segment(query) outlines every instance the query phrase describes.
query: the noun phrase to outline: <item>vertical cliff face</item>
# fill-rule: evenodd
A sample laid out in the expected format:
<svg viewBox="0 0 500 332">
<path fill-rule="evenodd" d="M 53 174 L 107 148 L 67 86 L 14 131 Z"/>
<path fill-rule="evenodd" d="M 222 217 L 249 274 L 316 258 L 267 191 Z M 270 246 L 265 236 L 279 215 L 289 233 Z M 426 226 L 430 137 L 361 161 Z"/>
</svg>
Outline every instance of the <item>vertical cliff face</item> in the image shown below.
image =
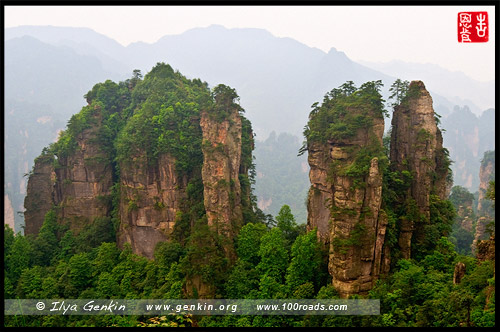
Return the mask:
<svg viewBox="0 0 500 332">
<path fill-rule="evenodd" d="M 32 174 L 29 179 L 27 194 L 25 201 L 25 234 L 37 234 L 43 222 L 45 214 L 54 206 L 58 207 L 57 212 L 59 223 L 67 225 L 77 235 L 82 229 L 90 224 L 98 217 L 109 217 L 111 207 L 110 200 L 112 181 L 112 167 L 100 144 L 94 139 L 100 126 L 99 110 L 96 108 L 96 113 L 91 117 L 93 124 L 90 128 L 84 129 L 74 140 L 75 147 L 68 153 L 45 153 L 36 159 Z"/>
<path fill-rule="evenodd" d="M 329 130 L 326 130 L 326 140 L 322 141 L 309 136 L 307 146 L 311 186 L 308 196 L 308 231 L 316 228 L 320 239 L 330 247 L 328 268 L 333 285 L 343 298 L 353 294 L 363 294 L 370 290 L 380 273 L 387 220 L 385 213 L 381 208 L 382 196 L 382 171 L 379 163 L 382 156 L 382 138 L 384 127 L 383 116 L 380 109 L 359 103 L 367 95 L 377 96 L 376 90 L 362 89 L 356 94 L 347 94 L 325 101 L 319 110 L 311 112 L 309 127 L 311 133 L 322 125 L 314 120 L 323 120 L 327 115 L 331 115 L 331 121 L 325 125 L 340 130 L 328 136 Z M 338 113 L 334 110 L 342 109 L 344 105 L 348 105 L 344 112 Z"/>
<path fill-rule="evenodd" d="M 233 102 L 235 92 L 227 88 L 216 93 L 214 109 L 202 112 L 200 124 L 203 137 L 202 149 L 203 155 L 202 177 L 204 189 L 204 202 L 208 223 L 215 231 L 229 239 L 233 239 L 243 224 L 241 188 L 239 177 L 240 171 L 249 171 L 241 167 L 242 147 L 242 121 L 239 111 L 239 106 Z M 227 256 L 231 259 L 235 258 L 234 248 L 230 245 L 225 247 Z"/>
<path fill-rule="evenodd" d="M 241 120 L 237 110 L 231 113 L 229 118 L 219 122 L 206 113 L 202 113 L 200 125 L 203 133 L 203 153 L 204 159 L 202 171 L 202 176 L 204 187 L 204 203 L 207 215 L 208 224 L 214 226 L 219 233 L 224 233 L 229 237 L 233 237 L 235 225 L 241 224 L 242 219 L 241 202 L 241 193 L 239 177 L 238 178 L 241 158 L 241 139 L 242 131 Z"/>
<path fill-rule="evenodd" d="M 330 221 L 331 215 L 327 202 L 331 201 L 333 191 L 332 186 L 328 180 L 328 172 L 330 161 L 328 145 L 317 142 L 312 142 L 308 147 L 308 162 L 310 166 L 309 176 L 311 184 L 308 195 L 307 204 L 308 215 L 307 226 L 308 231 L 317 229 L 318 239 L 324 243 L 330 243 Z"/>
<path fill-rule="evenodd" d="M 491 205 L 491 201 L 486 199 L 486 195 L 490 181 L 495 181 L 495 150 L 485 152 L 481 164 L 479 175 L 480 180 L 479 189 L 478 207 L 477 208 L 479 215 L 492 215 Z"/>
<path fill-rule="evenodd" d="M 69 225 L 71 229 L 77 234 L 97 217 L 109 217 L 111 210 L 110 198 L 112 183 L 112 167 L 107 156 L 102 150 L 100 144 L 94 141 L 96 134 L 99 124 L 83 131 L 77 138 L 77 147 L 73 153 L 67 156 L 60 156 L 55 170 L 56 178 L 56 184 L 54 188 L 54 204 L 59 206 L 58 214 L 61 222 Z"/>
<path fill-rule="evenodd" d="M 482 240 L 486 240 L 488 236 L 487 227 L 494 219 L 494 210 L 492 207 L 493 202 L 486 197 L 490 182 L 495 180 L 495 151 L 487 151 L 484 155 L 481 164 L 479 176 L 480 180 L 477 213 L 479 217 L 477 221 L 476 220 L 474 239 L 471 248 L 473 252 L 477 252 L 478 245 Z"/>
<path fill-rule="evenodd" d="M 175 224 L 176 215 L 180 210 L 180 203 L 185 196 L 185 189 L 187 185 L 187 176 L 179 177 L 175 170 L 175 159 L 167 154 L 162 154 L 154 165 L 148 166 L 144 155 L 121 165 L 120 190 L 120 227 L 118 242 L 121 247 L 126 242 L 130 243 L 134 252 L 152 259 L 157 242 L 166 241 Z"/>
<path fill-rule="evenodd" d="M 24 205 L 26 210 L 24 214 L 25 223 L 25 227 L 24 231 L 25 235 L 37 235 L 43 223 L 45 215 L 50 209 L 54 202 L 54 188 L 56 177 L 53 166 L 54 158 L 53 154 L 43 154 L 36 159 L 34 165 L 32 173 L 28 180 L 27 191 L 27 195 L 25 198 Z"/>
<path fill-rule="evenodd" d="M 445 150 L 443 150 L 441 131 L 438 129 L 432 104 L 432 98 L 421 81 L 414 81 L 410 83 L 408 95 L 405 101 L 395 108 L 392 120 L 392 128 L 390 152 L 391 171 L 410 172 L 412 179 L 403 204 L 417 207 L 412 218 L 401 218 L 400 227 L 399 244 L 403 258 L 410 258 L 412 240 L 421 241 L 424 235 L 423 226 L 430 221 L 430 195 L 433 193 L 441 199 L 445 199 L 447 195 L 447 187 L 446 182 L 448 169 L 445 160 Z"/>
</svg>

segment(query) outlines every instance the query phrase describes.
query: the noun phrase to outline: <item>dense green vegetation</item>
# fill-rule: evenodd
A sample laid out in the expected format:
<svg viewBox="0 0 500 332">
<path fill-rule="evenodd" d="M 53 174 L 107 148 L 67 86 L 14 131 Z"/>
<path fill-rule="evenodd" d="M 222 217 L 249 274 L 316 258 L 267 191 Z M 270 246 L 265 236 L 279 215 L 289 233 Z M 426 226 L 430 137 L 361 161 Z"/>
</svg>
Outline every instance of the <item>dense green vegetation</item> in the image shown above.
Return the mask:
<svg viewBox="0 0 500 332">
<path fill-rule="evenodd" d="M 455 246 L 458 253 L 465 255 L 472 255 L 471 247 L 474 237 L 477 217 L 473 209 L 474 195 L 465 188 L 461 186 L 453 186 L 449 199 L 453 205 L 457 212 L 457 216 L 453 224 L 450 236 L 450 240 Z M 463 228 L 468 226 L 462 224 L 471 224 L 471 229 L 469 230 Z"/>
<path fill-rule="evenodd" d="M 114 242 L 103 242 L 91 249 L 76 249 L 68 254 L 68 240 L 53 241 L 58 230 L 48 216 L 44 225 L 44 231 L 36 238 L 15 235 L 7 225 L 4 230 L 5 246 L 5 275 L 4 284 L 5 298 L 101 298 L 105 299 L 138 298 L 186 298 L 184 284 L 191 271 L 193 251 L 210 256 L 205 262 L 210 262 L 214 267 L 204 272 L 213 277 L 224 264 L 216 254 L 204 251 L 200 245 L 186 247 L 175 241 L 160 243 L 155 250 L 155 260 L 150 260 L 133 254 L 129 246 L 119 249 Z M 493 261 L 479 262 L 473 258 L 457 254 L 452 243 L 444 237 L 437 242 L 435 250 L 421 260 L 400 260 L 389 277 L 380 281 L 367 297 L 381 299 L 381 316 L 217 316 L 195 317 L 178 315 L 163 317 L 164 326 L 195 323 L 199 326 L 453 326 L 495 326 Z M 257 299 L 262 298 L 339 298 L 330 283 L 326 267 L 327 257 L 318 244 L 315 232 L 304 233 L 302 229 L 290 222 L 288 208 L 284 207 L 277 219 L 281 221 L 279 226 L 271 228 L 262 223 L 247 223 L 236 238 L 237 262 L 224 273 L 224 279 L 219 281 L 217 295 L 223 298 Z M 145 324 L 156 324 L 147 316 L 6 316 L 6 326 L 141 326 Z M 460 261 L 466 265 L 466 273 L 459 285 L 453 285 L 453 266 Z M 35 251 L 41 239 L 46 239 L 50 254 L 43 260 L 36 259 Z"/>
<path fill-rule="evenodd" d="M 225 238 L 208 226 L 203 203 L 203 184 L 200 176 L 202 139 L 199 124 L 200 111 L 204 110 L 221 122 L 227 114 L 219 115 L 239 97 L 233 89 L 222 85 L 212 91 L 199 80 L 188 80 L 167 65 L 160 64 L 143 78 L 137 71 L 130 80 L 116 84 L 110 81 L 96 85 L 86 96 L 89 105 L 71 119 L 60 140 L 44 151 L 42 157 L 55 155 L 63 159 L 77 148 L 74 141 L 84 130 L 94 128 L 97 132 L 96 139 L 106 152 L 104 162 L 112 162 L 115 177 L 137 157 L 140 163 L 154 163 L 162 152 L 176 157 L 176 172 L 189 178 L 184 199 L 170 241 L 157 244 L 152 261 L 134 254 L 129 244 L 118 248 L 115 237 L 120 222 L 117 207 L 121 188 L 115 184 L 110 198 L 105 198 L 112 207 L 110 216 L 97 219 L 77 235 L 57 219 L 57 207 L 49 211 L 37 236 L 16 235 L 8 226 L 4 226 L 4 298 L 143 299 L 165 299 L 198 298 L 197 292 L 186 285 L 197 276 L 213 290 L 214 298 L 253 299 L 334 299 L 339 298 L 328 273 L 328 254 L 318 241 L 315 231 L 306 232 L 303 224 L 298 224 L 290 206 L 284 204 L 274 218 L 258 209 L 251 188 L 256 174 L 253 164 L 251 126 L 247 119 L 242 119 L 243 135 L 241 184 L 242 194 L 243 225 L 234 239 Z M 425 227 L 426 237 L 410 260 L 399 259 L 397 252 L 398 223 L 401 218 L 418 218 L 414 202 L 404 197 L 413 176 L 407 171 L 396 172 L 389 169 L 386 146 L 375 142 L 355 152 L 351 165 L 334 170 L 359 181 L 354 184 L 362 186 L 371 158 L 378 157 L 384 177 L 382 207 L 389 220 L 385 244 L 392 249 L 393 268 L 365 297 L 381 300 L 381 316 L 200 316 L 180 315 L 158 317 L 140 316 L 5 316 L 5 326 L 196 326 L 303 327 L 384 326 L 495 326 L 494 262 L 478 260 L 458 252 L 451 238 L 447 238 L 455 213 L 452 203 L 430 195 L 431 217 Z M 383 117 L 385 113 L 379 81 L 364 83 L 358 90 L 350 81 L 326 95 L 322 106 L 315 105 L 305 132 L 308 143 L 349 138 L 357 129 L 369 129 L 372 117 Z M 453 284 L 454 266 L 459 262 L 465 263 L 466 271 L 460 283 Z M 452 201 L 459 202 L 471 197 L 457 188 Z M 234 246 L 236 257 L 234 261 L 224 253 L 227 246 Z M 362 235 L 362 229 L 356 228 L 349 246 Z M 493 188 L 487 197 L 495 198 Z"/>
<path fill-rule="evenodd" d="M 325 95 L 323 102 L 319 107 L 317 102 L 312 105 L 312 110 L 309 115 L 309 121 L 304 130 L 304 135 L 307 140 L 300 151 L 302 153 L 306 151 L 307 147 L 306 143 L 320 142 L 325 143 L 329 140 L 340 140 L 357 135 L 358 129 L 366 129 L 372 127 L 372 119 L 378 117 L 389 116 L 384 107 L 384 101 L 381 96 L 380 91 L 383 84 L 379 81 L 372 81 L 363 84 L 357 89 L 352 81 L 348 81 L 338 88 L 335 88 Z"/>
</svg>

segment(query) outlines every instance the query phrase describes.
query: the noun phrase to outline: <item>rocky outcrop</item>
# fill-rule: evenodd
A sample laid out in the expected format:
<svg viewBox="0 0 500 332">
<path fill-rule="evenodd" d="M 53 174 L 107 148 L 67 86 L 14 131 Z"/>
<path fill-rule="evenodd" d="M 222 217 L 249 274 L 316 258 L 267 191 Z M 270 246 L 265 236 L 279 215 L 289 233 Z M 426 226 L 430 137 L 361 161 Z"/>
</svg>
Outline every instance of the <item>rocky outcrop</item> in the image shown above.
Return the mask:
<svg viewBox="0 0 500 332">
<path fill-rule="evenodd" d="M 11 229 L 15 231 L 14 213 L 14 209 L 13 208 L 12 203 L 9 198 L 8 194 L 4 194 L 4 224 L 9 226 Z"/>
<path fill-rule="evenodd" d="M 494 215 L 493 202 L 489 199 L 485 197 L 489 186 L 489 183 L 495 179 L 495 151 L 489 151 L 484 154 L 481 164 L 479 177 L 480 177 L 479 195 L 478 202 L 477 213 L 479 217 L 476 222 L 473 242 L 471 246 L 472 252 L 475 253 L 481 240 L 486 240 L 488 237 L 488 225 L 494 221 Z"/>
<path fill-rule="evenodd" d="M 466 272 L 466 267 L 464 263 L 460 262 L 459 262 L 455 265 L 453 279 L 453 284 L 456 285 L 460 283 L 462 279 Z"/>
<path fill-rule="evenodd" d="M 370 290 L 380 274 L 380 270 L 382 262 L 382 251 L 387 223 L 387 217 L 384 211 L 380 210 L 382 185 L 382 175 L 379 171 L 378 158 L 372 158 L 369 173 L 365 179 L 366 187 L 353 189 L 355 183 L 348 177 L 333 175 L 334 190 L 332 199 L 334 206 L 331 220 L 330 237 L 330 246 L 329 271 L 332 276 L 332 284 L 343 298 L 353 294 L 363 294 Z"/>
<path fill-rule="evenodd" d="M 56 178 L 56 182 L 54 194 L 54 204 L 59 207 L 58 214 L 60 222 L 69 224 L 71 229 L 77 234 L 97 217 L 109 217 L 111 210 L 111 188 L 113 183 L 112 178 L 112 166 L 109 160 L 95 139 L 98 126 L 84 130 L 77 139 L 78 146 L 74 152 L 68 156 L 62 156 L 58 158 L 58 164 L 55 170 Z"/>
<path fill-rule="evenodd" d="M 407 218 L 403 218 L 399 221 L 400 225 L 399 246 L 401 250 L 402 258 L 411 258 L 411 245 L 412 241 L 422 242 L 424 237 L 423 226 L 430 221 L 430 203 L 429 199 L 432 191 L 442 199 L 446 199 L 448 187 L 446 181 L 448 173 L 445 151 L 442 145 L 442 136 L 436 122 L 435 115 L 432 105 L 432 98 L 421 81 L 412 81 L 406 99 L 399 105 L 395 107 L 392 120 L 392 130 L 390 148 L 390 154 L 391 170 L 401 172 L 406 171 L 410 173 L 412 177 L 408 191 L 402 204 L 408 205 L 415 204 L 417 211 L 415 218 L 421 220 L 411 220 Z"/>
<path fill-rule="evenodd" d="M 202 112 L 200 124 L 203 136 L 203 142 L 202 146 L 203 154 L 202 178 L 204 187 L 204 204 L 207 216 L 208 225 L 213 227 L 217 233 L 222 234 L 231 239 L 235 237 L 237 231 L 242 225 L 243 219 L 241 205 L 241 189 L 239 177 L 241 160 L 242 128 L 241 118 L 237 108 L 230 108 L 229 116 L 221 121 L 211 114 L 206 112 Z M 225 248 L 229 257 L 234 258 L 234 248 Z"/>
<path fill-rule="evenodd" d="M 324 243 L 330 243 L 330 224 L 331 214 L 328 205 L 332 198 L 333 190 L 332 186 L 328 180 L 328 170 L 330 159 L 328 146 L 314 142 L 308 146 L 308 160 L 310 167 L 309 175 L 311 186 L 308 195 L 307 205 L 308 215 L 307 229 L 310 231 L 315 228 L 317 229 L 318 238 Z"/>
<path fill-rule="evenodd" d="M 364 294 L 371 289 L 380 274 L 383 263 L 383 247 L 387 222 L 387 216 L 381 208 L 382 190 L 382 175 L 377 157 L 372 157 L 368 165 L 368 172 L 355 176 L 348 174 L 349 167 L 355 166 L 360 153 L 366 153 L 366 149 L 381 150 L 384 125 L 383 117 L 370 112 L 366 113 L 360 109 L 351 109 L 352 114 L 371 117 L 371 125 L 358 129 L 354 135 L 342 139 L 330 140 L 325 144 L 314 142 L 308 143 L 308 156 L 311 186 L 308 196 L 308 230 L 317 229 L 319 239 L 330 247 L 328 269 L 331 276 L 333 285 L 343 298 L 353 294 Z"/>
<path fill-rule="evenodd" d="M 35 164 L 26 201 L 27 233 L 37 234 L 48 211 L 54 207 L 59 224 L 67 224 L 77 239 L 96 238 L 97 243 L 103 231 L 107 242 L 114 234 L 120 248 L 129 243 L 133 253 L 152 259 L 158 242 L 175 241 L 189 248 L 186 258 L 193 268 L 186 275 L 186 291 L 205 296 L 215 295 L 213 281 L 201 277 L 208 262 L 212 262 L 207 252 L 231 265 L 236 259 L 234 240 L 245 220 L 256 220 L 255 199 L 251 192 L 253 173 L 253 135 L 250 121 L 242 115 L 244 111 L 237 102 L 238 97 L 235 90 L 222 84 L 211 90 L 207 84 L 198 79 L 190 80 L 165 63 L 159 63 L 143 78 L 136 71 L 133 78 L 119 84 L 109 81 L 97 84 L 85 95 L 88 105 L 72 117 L 58 141 L 48 147 Z M 80 236 L 82 228 L 88 230 Z"/>
<path fill-rule="evenodd" d="M 121 247 L 126 241 L 131 244 L 133 252 L 149 258 L 153 258 L 154 250 L 157 243 L 168 239 L 168 235 L 172 232 L 177 214 L 180 210 L 180 203 L 185 196 L 185 190 L 188 180 L 186 176 L 179 177 L 175 170 L 175 159 L 166 154 L 162 154 L 153 166 L 148 166 L 146 162 L 140 159 L 146 160 L 144 156 L 138 157 L 134 160 L 121 165 L 120 192 L 120 229 L 118 237 L 118 243 Z"/>
<path fill-rule="evenodd" d="M 486 193 L 488 189 L 490 181 L 493 181 L 495 178 L 495 151 L 487 151 L 484 155 L 481 164 L 479 175 L 480 180 L 479 189 L 478 208 L 477 206 L 478 215 L 487 216 L 491 216 L 492 214 L 491 206 L 492 204 L 490 200 L 486 199 Z"/>
<path fill-rule="evenodd" d="M 487 261 L 485 260 L 495 261 L 495 236 L 493 235 L 487 240 L 483 240 L 478 242 L 477 249 L 476 258 L 480 261 Z"/>
<path fill-rule="evenodd" d="M 479 217 L 476 222 L 475 229 L 474 237 L 473 241 L 471 245 L 471 249 L 472 253 L 477 253 L 478 244 L 483 240 L 485 240 L 488 238 L 487 231 L 488 223 L 489 225 L 492 221 L 492 220 L 488 218 L 483 216 L 484 217 Z"/>
<path fill-rule="evenodd" d="M 111 206 L 110 198 L 112 183 L 112 165 L 95 138 L 100 125 L 100 118 L 98 114 L 93 118 L 95 125 L 83 130 L 75 139 L 77 147 L 70 153 L 61 153 L 59 157 L 51 153 L 43 154 L 36 159 L 32 174 L 29 179 L 27 193 L 25 201 L 25 234 L 37 234 L 43 222 L 45 215 L 51 207 L 56 206 L 59 223 L 66 224 L 76 234 L 99 217 L 109 217 Z"/>
<path fill-rule="evenodd" d="M 50 209 L 54 202 L 54 188 L 56 180 L 56 176 L 54 170 L 54 156 L 50 154 L 42 155 L 36 159 L 33 168 L 33 170 L 28 180 L 27 191 L 24 203 L 25 209 L 24 217 L 25 221 L 24 235 L 30 234 L 37 235 L 43 223 L 45 215 Z"/>
<path fill-rule="evenodd" d="M 472 232 L 473 231 L 473 227 L 475 216 L 474 212 L 473 211 L 473 200 L 471 199 L 466 201 L 461 204 L 463 205 L 458 206 L 457 213 L 457 219 L 460 223 L 461 228 L 462 228 L 468 232 Z"/>
</svg>

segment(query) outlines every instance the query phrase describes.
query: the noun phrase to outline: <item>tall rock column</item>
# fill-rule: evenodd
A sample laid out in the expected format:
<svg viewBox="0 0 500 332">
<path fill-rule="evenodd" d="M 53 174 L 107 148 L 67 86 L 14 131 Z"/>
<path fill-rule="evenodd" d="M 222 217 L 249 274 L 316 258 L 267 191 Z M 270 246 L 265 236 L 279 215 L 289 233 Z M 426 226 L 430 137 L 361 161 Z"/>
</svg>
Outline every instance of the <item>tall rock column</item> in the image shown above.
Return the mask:
<svg viewBox="0 0 500 332">
<path fill-rule="evenodd" d="M 391 170 L 401 172 L 405 171 L 410 173 L 412 178 L 408 191 L 405 196 L 405 201 L 400 203 L 406 206 L 414 206 L 417 210 L 412 214 L 414 218 L 400 218 L 400 233 L 398 242 L 401 250 L 402 258 L 411 258 L 411 245 L 412 241 L 422 242 L 424 235 L 423 227 L 430 221 L 430 197 L 431 193 L 438 195 L 443 201 L 447 196 L 447 188 L 446 181 L 448 173 L 448 166 L 444 163 L 445 157 L 445 150 L 443 149 L 441 132 L 437 126 L 436 116 L 432 104 L 432 98 L 421 81 L 412 81 L 409 86 L 408 94 L 401 104 L 395 107 L 392 120 L 392 129 L 390 151 Z"/>
<path fill-rule="evenodd" d="M 209 225 L 215 228 L 217 232 L 233 239 L 235 232 L 242 222 L 241 197 L 241 190 L 239 176 L 241 157 L 241 142 L 242 128 L 241 119 L 237 109 L 233 109 L 228 117 L 221 121 L 207 112 L 202 113 L 200 124 L 203 135 L 203 142 L 202 146 L 204 159 L 202 170 L 202 176 L 204 187 L 204 203 Z"/>
<path fill-rule="evenodd" d="M 309 131 L 327 139 L 319 139 L 306 135 L 311 186 L 308 196 L 308 231 L 316 229 L 321 242 L 329 246 L 329 258 L 328 269 L 331 276 L 333 285 L 342 298 L 355 294 L 366 294 L 373 286 L 380 274 L 387 221 L 387 216 L 381 208 L 382 198 L 382 171 L 380 163 L 384 157 L 382 141 L 384 122 L 382 110 L 365 100 L 380 96 L 376 90 L 367 87 L 353 93 L 351 92 L 330 98 L 326 97 L 322 106 L 310 114 Z"/>
</svg>

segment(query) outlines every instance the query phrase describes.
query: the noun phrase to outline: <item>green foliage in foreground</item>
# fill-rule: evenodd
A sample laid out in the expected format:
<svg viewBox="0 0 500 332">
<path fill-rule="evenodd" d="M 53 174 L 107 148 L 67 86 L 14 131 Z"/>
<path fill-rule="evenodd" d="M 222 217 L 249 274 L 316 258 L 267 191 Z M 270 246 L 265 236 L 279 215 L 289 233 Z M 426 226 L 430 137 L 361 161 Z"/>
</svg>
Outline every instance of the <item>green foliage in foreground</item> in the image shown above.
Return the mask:
<svg viewBox="0 0 500 332">
<path fill-rule="evenodd" d="M 193 326 L 276 326 L 333 327 L 356 326 L 437 326 L 495 326 L 495 294 L 494 261 L 480 262 L 473 258 L 457 254 L 453 245 L 445 236 L 438 240 L 435 251 L 419 260 L 400 260 L 394 270 L 387 278 L 380 280 L 366 298 L 381 299 L 381 316 L 207 316 L 173 315 L 157 317 L 136 316 L 6 316 L 5 326 Z M 40 265 L 31 259 L 35 245 L 41 239 L 16 235 L 5 225 L 5 275 L 4 284 L 5 298 L 33 298 L 170 299 L 186 298 L 184 284 L 192 266 L 191 250 L 201 250 L 189 245 L 185 247 L 174 241 L 161 243 L 157 246 L 154 261 L 135 255 L 127 244 L 121 250 L 112 242 L 104 242 L 92 249 L 68 255 L 63 249 L 66 245 L 62 239 L 55 245 L 51 265 Z M 287 245 L 288 229 L 268 228 L 262 223 L 249 223 L 242 228 L 235 242 L 238 258 L 235 264 L 223 272 L 225 279 L 220 279 L 219 269 L 223 269 L 226 263 L 217 259 L 211 261 L 210 276 L 218 281 L 217 297 L 238 299 L 301 298 L 336 299 L 338 295 L 331 285 L 326 270 L 327 254 L 317 240 L 315 232 L 304 233 L 297 225 L 291 247 Z M 466 264 L 466 274 L 458 285 L 453 285 L 453 271 L 457 261 Z M 46 224 L 51 225 L 48 217 Z"/>
</svg>

